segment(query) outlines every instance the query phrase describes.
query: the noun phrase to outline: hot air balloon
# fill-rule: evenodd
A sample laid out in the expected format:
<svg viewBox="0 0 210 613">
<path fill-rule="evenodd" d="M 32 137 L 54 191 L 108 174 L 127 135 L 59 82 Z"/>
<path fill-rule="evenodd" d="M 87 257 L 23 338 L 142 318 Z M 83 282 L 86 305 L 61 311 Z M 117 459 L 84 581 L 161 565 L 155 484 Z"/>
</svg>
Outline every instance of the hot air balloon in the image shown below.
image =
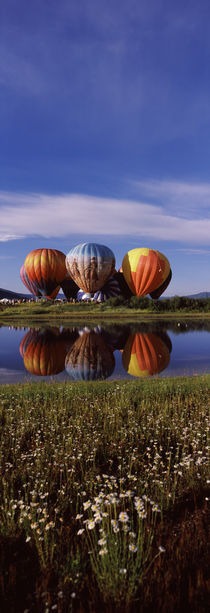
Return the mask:
<svg viewBox="0 0 210 613">
<path fill-rule="evenodd" d="M 78 245 L 72 249 L 70 251 L 66 257 L 66 267 L 69 274 L 75 282 L 84 292 L 93 293 L 101 288 L 112 274 L 115 266 L 115 258 L 113 252 L 108 247 L 94 243 L 84 243 Z"/>
<path fill-rule="evenodd" d="M 94 293 L 90 293 L 84 292 L 80 289 L 77 294 L 77 300 L 79 301 L 83 300 L 84 301 L 88 301 L 90 300 L 94 302 L 103 302 L 109 299 L 109 298 L 118 296 L 121 292 L 117 279 L 115 279 L 115 276 L 111 276 L 107 281 L 102 288 Z"/>
<path fill-rule="evenodd" d="M 168 277 L 170 270 L 170 266 L 169 262 L 165 256 L 159 252 L 155 250 L 147 248 L 137 248 L 130 251 L 124 256 L 122 264 L 123 272 L 126 281 L 133 294 L 139 296 L 153 292 L 159 288 Z"/>
<path fill-rule="evenodd" d="M 22 281 L 31 294 L 32 294 L 38 297 L 42 297 L 40 296 L 42 295 L 37 287 L 33 282 L 34 281 L 29 281 L 29 279 L 26 273 L 24 264 L 23 264 L 20 270 L 20 276 Z"/>
<path fill-rule="evenodd" d="M 95 293 L 93 299 L 94 301 L 103 302 L 109 299 L 110 298 L 120 295 L 121 291 L 119 284 L 115 276 L 116 275 L 112 275 L 103 286 L 101 289 L 96 292 Z"/>
<path fill-rule="evenodd" d="M 81 289 L 79 289 L 76 296 L 78 301 L 88 301 L 93 300 L 94 294 L 92 293 L 85 292 Z"/>
<path fill-rule="evenodd" d="M 63 253 L 55 249 L 37 249 L 30 252 L 25 259 L 24 266 L 25 272 L 30 283 L 32 282 L 34 286 L 40 294 L 49 298 L 55 298 L 60 288 L 60 283 L 66 278 L 65 256 Z"/>
<path fill-rule="evenodd" d="M 126 282 L 122 269 L 119 270 L 119 271 L 114 274 L 114 277 L 118 283 L 118 284 L 120 288 L 120 294 L 126 298 L 130 298 L 132 296 L 132 292 L 127 283 Z"/>
<path fill-rule="evenodd" d="M 62 289 L 64 294 L 68 301 L 70 298 L 74 299 L 77 297 L 78 287 L 74 281 L 68 276 L 60 283 L 61 289 Z"/>
<path fill-rule="evenodd" d="M 66 357 L 65 365 L 67 373 L 75 380 L 89 380 L 104 379 L 110 376 L 114 370 L 115 364 L 115 359 L 112 351 L 110 347 L 106 345 L 100 335 L 92 331 L 82 333 L 68 353 Z"/>
<path fill-rule="evenodd" d="M 167 288 L 170 282 L 172 277 L 172 273 L 171 268 L 169 272 L 169 273 L 166 279 L 156 290 L 151 293 L 150 294 L 151 298 L 154 299 L 158 299 Z"/>
<path fill-rule="evenodd" d="M 66 342 L 60 334 L 59 329 L 54 330 L 30 330 L 21 341 L 20 348 L 20 353 L 23 354 L 25 369 L 34 375 L 43 376 L 54 375 L 64 370 L 65 366 L 65 359 L 68 349 Z"/>
<path fill-rule="evenodd" d="M 143 333 L 131 334 L 125 346 L 122 357 L 123 366 L 128 373 L 129 374 L 136 377 L 145 377 L 160 373 L 162 371 L 168 366 L 170 359 L 170 351 L 167 344 L 162 339 L 159 335 L 153 332 L 149 332 L 147 333 Z"/>
</svg>

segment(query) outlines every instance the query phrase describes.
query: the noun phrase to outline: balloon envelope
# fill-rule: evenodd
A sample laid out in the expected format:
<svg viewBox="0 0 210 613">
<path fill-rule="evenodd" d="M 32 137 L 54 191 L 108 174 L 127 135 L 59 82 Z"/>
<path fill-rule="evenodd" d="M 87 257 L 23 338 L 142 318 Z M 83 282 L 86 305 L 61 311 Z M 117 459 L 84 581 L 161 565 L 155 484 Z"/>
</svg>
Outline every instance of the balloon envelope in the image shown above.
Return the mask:
<svg viewBox="0 0 210 613">
<path fill-rule="evenodd" d="M 154 299 L 158 299 L 167 288 L 170 282 L 172 277 L 172 273 L 171 268 L 169 272 L 169 273 L 165 281 L 154 291 L 150 293 L 151 298 Z"/>
<path fill-rule="evenodd" d="M 122 264 L 123 272 L 126 281 L 133 294 L 138 296 L 145 295 L 154 291 L 164 283 L 170 272 L 170 264 L 166 257 L 158 251 L 146 248 L 137 248 L 130 251 L 124 256 Z"/>
<path fill-rule="evenodd" d="M 39 290 L 35 284 L 34 285 L 33 281 L 30 281 L 26 273 L 24 264 L 23 264 L 20 270 L 20 276 L 22 281 L 31 294 L 32 294 L 38 297 L 41 297 L 41 294 Z"/>
<path fill-rule="evenodd" d="M 88 380 L 105 379 L 111 375 L 115 366 L 115 359 L 112 351 L 110 347 L 106 345 L 100 335 L 92 331 L 90 332 L 84 332 L 78 339 L 68 353 L 66 357 L 65 365 L 67 373 L 75 380 Z"/>
<path fill-rule="evenodd" d="M 153 332 L 146 333 L 139 333 L 130 335 L 124 349 L 122 357 L 123 366 L 128 373 L 129 374 L 136 377 L 145 377 L 157 374 L 163 370 L 168 366 L 170 359 L 170 352 L 168 347 L 159 335 Z"/>
<path fill-rule="evenodd" d="M 66 277 L 60 284 L 61 288 L 62 289 L 64 294 L 68 301 L 71 298 L 75 299 L 77 295 L 78 289 L 79 289 L 75 282 L 70 277 Z"/>
<path fill-rule="evenodd" d="M 70 250 L 66 257 L 66 267 L 69 274 L 75 282 L 84 292 L 93 293 L 100 289 L 111 275 L 113 273 L 115 265 L 115 258 L 113 252 L 106 246 L 94 243 L 82 243 Z"/>
<path fill-rule="evenodd" d="M 64 280 L 66 276 L 65 255 L 60 251 L 53 249 L 37 249 L 30 252 L 25 259 L 24 266 L 27 277 L 29 280 L 41 295 L 51 298 L 55 298 L 60 288 L 60 283 Z"/>
</svg>

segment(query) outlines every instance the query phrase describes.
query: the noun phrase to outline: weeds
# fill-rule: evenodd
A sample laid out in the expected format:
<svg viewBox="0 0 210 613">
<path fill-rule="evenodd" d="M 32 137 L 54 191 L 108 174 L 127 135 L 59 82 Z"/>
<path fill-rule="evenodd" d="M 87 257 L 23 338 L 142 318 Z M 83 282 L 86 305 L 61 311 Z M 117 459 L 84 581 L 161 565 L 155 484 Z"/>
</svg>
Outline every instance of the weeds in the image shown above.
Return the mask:
<svg viewBox="0 0 210 613">
<path fill-rule="evenodd" d="M 87 611 L 87 600 L 91 602 L 92 611 L 96 611 L 98 600 L 102 605 L 121 607 L 125 610 L 141 597 L 144 580 L 167 554 L 168 544 L 159 535 L 161 526 L 166 526 L 172 510 L 188 494 L 194 501 L 199 496 L 205 500 L 208 462 L 207 433 L 209 398 L 209 376 L 187 379 L 120 382 L 45 384 L 28 384 L 13 386 L 2 386 L 0 395 L 1 451 L 0 554 L 3 561 L 6 543 L 12 539 L 25 544 L 40 566 L 36 576 L 36 610 L 44 612 L 42 594 L 46 591 L 48 606 L 56 608 L 62 613 L 84 606 Z M 5 587 L 7 579 L 2 568 L 2 601 L 9 612 L 8 596 Z M 26 595 L 22 594 L 20 611 L 27 607 Z M 13 580 L 14 601 L 17 590 L 18 569 L 16 569 L 17 579 Z"/>
</svg>

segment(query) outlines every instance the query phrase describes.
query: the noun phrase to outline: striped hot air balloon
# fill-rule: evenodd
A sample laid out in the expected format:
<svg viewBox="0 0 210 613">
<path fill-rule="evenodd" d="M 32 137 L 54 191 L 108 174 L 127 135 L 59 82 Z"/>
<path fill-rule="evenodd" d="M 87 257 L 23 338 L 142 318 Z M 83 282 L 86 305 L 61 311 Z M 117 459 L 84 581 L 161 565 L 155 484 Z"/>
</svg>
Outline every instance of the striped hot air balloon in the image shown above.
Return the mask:
<svg viewBox="0 0 210 613">
<path fill-rule="evenodd" d="M 115 258 L 113 252 L 106 246 L 94 243 L 82 243 L 70 250 L 66 257 L 66 267 L 69 274 L 75 282 L 84 292 L 93 293 L 100 289 L 106 282 L 113 272 L 115 267 Z"/>
<path fill-rule="evenodd" d="M 55 298 L 60 288 L 60 283 L 64 280 L 66 276 L 65 255 L 61 252 L 55 249 L 37 249 L 30 252 L 25 259 L 24 266 L 25 272 L 30 284 L 32 284 L 36 291 L 38 291 L 40 295 L 50 298 Z"/>
<path fill-rule="evenodd" d="M 122 264 L 123 273 L 126 281 L 133 294 L 139 296 L 154 292 L 156 290 L 165 282 L 170 272 L 170 264 L 166 257 L 158 251 L 147 248 L 137 248 L 130 251 L 124 256 Z"/>
<path fill-rule="evenodd" d="M 25 265 L 23 264 L 20 270 L 20 276 L 22 281 L 31 294 L 35 295 L 33 296 L 41 297 L 42 294 L 40 292 L 36 285 L 32 282 L 34 281 L 30 281 L 26 273 L 25 269 Z"/>
<path fill-rule="evenodd" d="M 169 272 L 169 273 L 165 281 L 154 291 L 150 293 L 151 298 L 154 299 L 158 299 L 167 288 L 170 282 L 172 277 L 172 273 L 171 268 Z"/>
</svg>

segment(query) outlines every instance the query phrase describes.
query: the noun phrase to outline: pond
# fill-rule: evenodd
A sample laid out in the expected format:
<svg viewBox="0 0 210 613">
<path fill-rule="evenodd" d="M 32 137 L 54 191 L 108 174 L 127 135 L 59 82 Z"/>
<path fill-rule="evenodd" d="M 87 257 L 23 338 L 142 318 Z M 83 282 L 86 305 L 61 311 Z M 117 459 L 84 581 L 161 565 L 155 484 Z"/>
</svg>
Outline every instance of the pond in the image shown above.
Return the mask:
<svg viewBox="0 0 210 613">
<path fill-rule="evenodd" d="M 0 384 L 43 380 L 54 381 L 68 380 L 125 379 L 156 376 L 160 377 L 185 376 L 191 376 L 210 372 L 210 321 L 185 321 L 156 322 L 100 326 L 83 325 L 70 327 L 32 328 L 0 326 Z"/>
</svg>

